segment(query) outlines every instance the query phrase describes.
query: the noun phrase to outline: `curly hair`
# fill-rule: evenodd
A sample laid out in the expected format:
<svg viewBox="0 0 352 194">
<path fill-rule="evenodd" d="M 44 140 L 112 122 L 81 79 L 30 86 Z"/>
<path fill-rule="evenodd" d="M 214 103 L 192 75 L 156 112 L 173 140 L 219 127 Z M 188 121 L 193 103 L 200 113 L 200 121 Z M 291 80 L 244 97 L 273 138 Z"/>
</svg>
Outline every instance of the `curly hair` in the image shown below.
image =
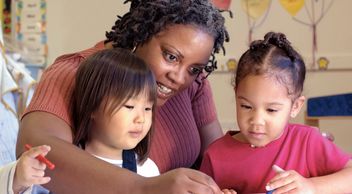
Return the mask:
<svg viewBox="0 0 352 194">
<path fill-rule="evenodd" d="M 219 53 L 221 49 L 225 55 L 224 41 L 229 42 L 229 36 L 224 24 L 225 20 L 220 11 L 212 5 L 212 3 L 207 0 L 127 0 L 123 3 L 131 2 L 130 10 L 121 17 L 120 15 L 115 23 L 110 32 L 106 32 L 106 42 L 113 42 L 113 46 L 116 47 L 131 49 L 150 40 L 153 36 L 162 31 L 167 27 L 171 25 L 178 24 L 193 25 L 214 37 L 215 40 L 211 59 L 210 60 L 211 66 L 208 66 L 205 70 L 209 73 L 216 69 L 215 53 Z"/>
</svg>

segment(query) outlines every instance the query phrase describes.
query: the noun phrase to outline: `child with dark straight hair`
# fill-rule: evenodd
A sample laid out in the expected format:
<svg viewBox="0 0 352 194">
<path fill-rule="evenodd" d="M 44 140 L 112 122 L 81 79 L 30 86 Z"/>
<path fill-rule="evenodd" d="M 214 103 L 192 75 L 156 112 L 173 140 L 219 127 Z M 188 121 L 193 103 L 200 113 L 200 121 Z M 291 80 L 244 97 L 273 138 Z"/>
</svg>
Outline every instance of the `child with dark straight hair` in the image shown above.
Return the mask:
<svg viewBox="0 0 352 194">
<path fill-rule="evenodd" d="M 75 89 L 72 95 L 72 99 L 71 110 L 74 126 L 72 126 L 73 134 L 73 143 L 96 157 L 119 167 L 122 167 L 146 177 L 156 176 L 160 174 L 157 166 L 148 156 L 150 146 L 151 136 L 153 132 L 153 122 L 156 100 L 156 82 L 153 73 L 145 63 L 138 57 L 128 50 L 117 48 L 98 51 L 86 59 L 79 67 L 74 85 Z M 40 154 L 46 155 L 52 147 L 44 145 L 33 148 L 23 153 L 19 160 L 4 167 L 0 168 L 0 193 L 22 193 L 26 194 L 47 193 L 51 193 L 46 189 L 38 185 L 50 182 L 50 177 L 44 177 L 46 165 L 35 159 Z"/>
<path fill-rule="evenodd" d="M 230 131 L 223 137 L 217 140 L 208 147 L 200 169 L 212 177 L 222 190 L 235 191 L 239 193 L 262 193 L 267 191 L 274 194 L 287 193 L 352 193 L 352 167 L 351 156 L 340 149 L 332 142 L 321 135 L 318 129 L 305 125 L 289 123 L 289 119 L 297 115 L 304 104 L 305 98 L 302 94 L 306 71 L 304 61 L 291 45 L 284 34 L 271 32 L 265 35 L 264 40 L 258 40 L 251 43 L 250 47 L 240 58 L 234 81 L 234 88 L 236 99 L 237 120 L 240 131 Z"/>
<path fill-rule="evenodd" d="M 152 72 L 143 61 L 128 50 L 116 48 L 99 51 L 91 56 L 81 64 L 77 71 L 75 83 L 75 89 L 72 95 L 72 101 L 73 135 L 73 143 L 99 158 L 119 166 L 123 166 L 144 176 L 154 176 L 159 174 L 157 167 L 148 157 L 151 137 L 153 130 L 152 120 L 153 120 L 156 102 L 156 82 Z M 137 156 L 137 164 L 135 167 L 135 153 Z"/>
</svg>

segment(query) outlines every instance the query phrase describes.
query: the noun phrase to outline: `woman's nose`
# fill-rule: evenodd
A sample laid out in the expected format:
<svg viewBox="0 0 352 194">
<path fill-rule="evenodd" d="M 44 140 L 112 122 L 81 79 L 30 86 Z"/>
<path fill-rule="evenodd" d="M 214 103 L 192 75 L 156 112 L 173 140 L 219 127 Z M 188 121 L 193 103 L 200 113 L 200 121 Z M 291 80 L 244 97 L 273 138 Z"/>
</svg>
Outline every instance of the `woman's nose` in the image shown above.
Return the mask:
<svg viewBox="0 0 352 194">
<path fill-rule="evenodd" d="M 170 74 L 169 76 L 173 83 L 178 85 L 180 86 L 185 84 L 187 76 L 187 71 L 181 67 L 180 66 L 178 67 L 173 69 L 173 70 Z"/>
</svg>

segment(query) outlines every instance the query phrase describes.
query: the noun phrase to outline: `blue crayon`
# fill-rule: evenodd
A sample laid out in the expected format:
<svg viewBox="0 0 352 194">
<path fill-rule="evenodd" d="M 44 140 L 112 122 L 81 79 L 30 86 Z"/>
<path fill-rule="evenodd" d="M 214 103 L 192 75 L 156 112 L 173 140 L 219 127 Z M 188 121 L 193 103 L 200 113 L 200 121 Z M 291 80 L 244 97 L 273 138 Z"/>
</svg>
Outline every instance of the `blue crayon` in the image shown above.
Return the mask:
<svg viewBox="0 0 352 194">
<path fill-rule="evenodd" d="M 272 194 L 274 190 L 269 190 L 271 191 L 267 191 L 266 194 Z"/>
</svg>

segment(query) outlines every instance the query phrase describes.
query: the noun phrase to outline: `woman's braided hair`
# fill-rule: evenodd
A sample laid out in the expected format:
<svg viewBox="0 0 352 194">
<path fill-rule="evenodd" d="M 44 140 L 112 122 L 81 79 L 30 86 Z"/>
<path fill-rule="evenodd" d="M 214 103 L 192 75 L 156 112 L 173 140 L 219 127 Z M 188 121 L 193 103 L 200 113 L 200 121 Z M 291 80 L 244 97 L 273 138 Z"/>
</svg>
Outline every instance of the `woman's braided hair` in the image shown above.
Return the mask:
<svg viewBox="0 0 352 194">
<path fill-rule="evenodd" d="M 204 69 L 209 73 L 216 69 L 215 53 L 219 53 L 220 49 L 221 49 L 225 55 L 224 41 L 229 42 L 229 36 L 224 24 L 225 21 L 220 10 L 216 9 L 208 0 L 127 0 L 123 3 L 131 2 L 130 10 L 122 16 L 118 16 L 117 20 L 111 31 L 106 33 L 107 40 L 104 42 L 113 42 L 113 46 L 116 47 L 131 49 L 148 41 L 155 35 L 169 26 L 176 24 L 194 25 L 214 37 L 215 40 L 214 47 L 210 61 L 210 65 Z"/>
<path fill-rule="evenodd" d="M 305 64 L 301 56 L 291 45 L 291 44 L 283 33 L 268 32 L 264 37 L 264 40 L 257 40 L 252 42 L 249 49 L 242 55 L 239 61 L 233 85 L 236 87 L 247 75 L 267 75 L 271 77 L 275 77 L 277 81 L 287 86 L 289 95 L 292 95 L 294 99 L 302 94 L 306 71 Z"/>
</svg>

